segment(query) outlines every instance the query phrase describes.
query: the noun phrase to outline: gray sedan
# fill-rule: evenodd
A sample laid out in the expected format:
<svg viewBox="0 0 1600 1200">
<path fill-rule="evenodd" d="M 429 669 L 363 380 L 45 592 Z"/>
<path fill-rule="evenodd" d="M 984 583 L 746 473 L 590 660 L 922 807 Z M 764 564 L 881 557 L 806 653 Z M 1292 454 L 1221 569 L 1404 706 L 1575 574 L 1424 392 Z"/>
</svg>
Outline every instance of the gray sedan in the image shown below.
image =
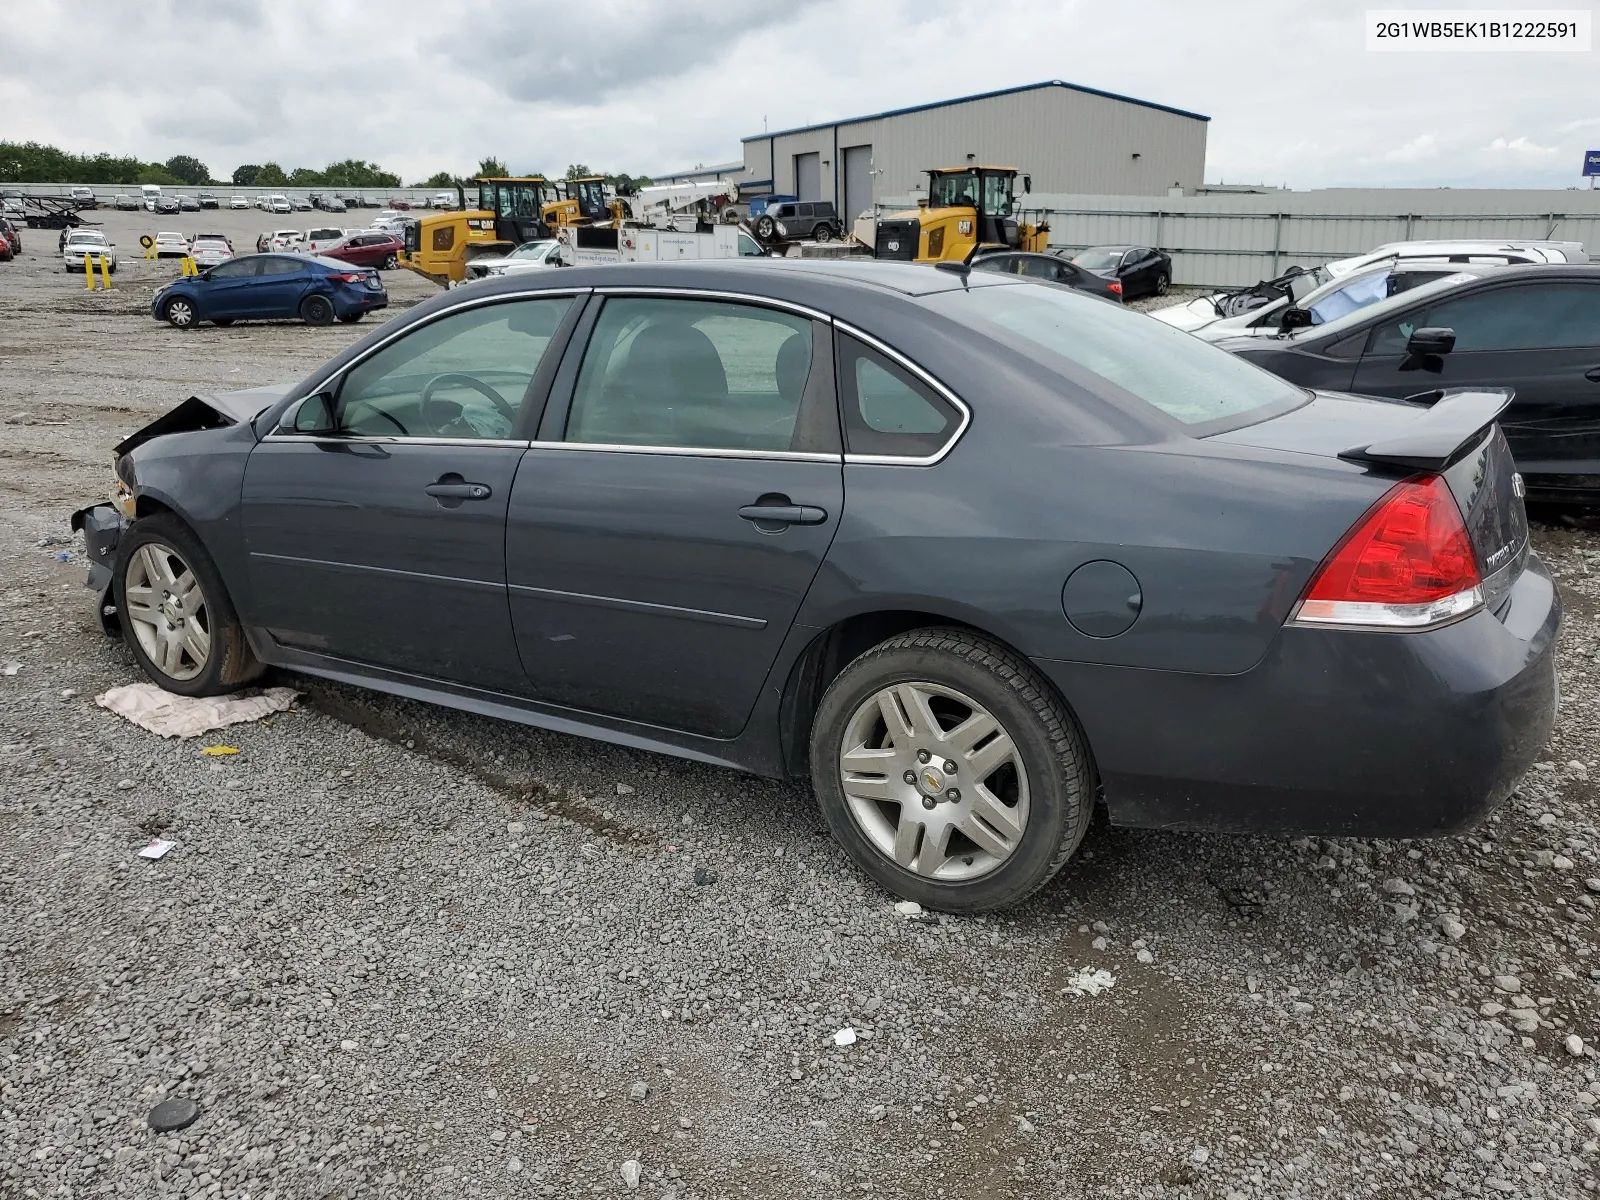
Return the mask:
<svg viewBox="0 0 1600 1200">
<path fill-rule="evenodd" d="M 1464 390 L 1425 406 L 1308 392 L 1144 316 L 1023 277 L 906 264 L 769 261 L 599 266 L 516 275 L 441 294 L 361 340 L 298 384 L 193 398 L 117 447 L 118 502 L 79 511 L 103 615 L 151 678 L 178 694 L 227 693 L 277 666 L 553 729 L 780 777 L 808 777 L 837 840 L 890 892 L 947 910 L 989 910 L 1032 894 L 1070 860 L 1101 801 L 1113 822 L 1150 827 L 1411 836 L 1465 828 L 1508 795 L 1554 722 L 1557 591 L 1529 545 L 1517 478 L 1495 420 L 1506 394 Z"/>
</svg>

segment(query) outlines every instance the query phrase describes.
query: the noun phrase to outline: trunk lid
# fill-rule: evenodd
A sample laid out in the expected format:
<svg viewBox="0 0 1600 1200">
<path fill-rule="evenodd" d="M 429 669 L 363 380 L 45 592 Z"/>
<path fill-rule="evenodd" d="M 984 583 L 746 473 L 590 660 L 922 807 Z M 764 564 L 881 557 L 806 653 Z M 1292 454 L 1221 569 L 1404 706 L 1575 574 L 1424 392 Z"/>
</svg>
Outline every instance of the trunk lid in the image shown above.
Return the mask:
<svg viewBox="0 0 1600 1200">
<path fill-rule="evenodd" d="M 1396 481 L 1428 472 L 1442 475 L 1461 511 L 1478 559 L 1487 606 L 1495 608 L 1522 569 L 1528 554 L 1528 526 L 1521 479 L 1496 419 L 1510 402 L 1512 393 L 1503 389 L 1460 389 L 1430 393 L 1424 401 L 1394 400 L 1318 392 L 1310 404 L 1260 423 L 1213 436 L 1209 440 L 1319 456 L 1367 466 L 1376 474 Z"/>
</svg>

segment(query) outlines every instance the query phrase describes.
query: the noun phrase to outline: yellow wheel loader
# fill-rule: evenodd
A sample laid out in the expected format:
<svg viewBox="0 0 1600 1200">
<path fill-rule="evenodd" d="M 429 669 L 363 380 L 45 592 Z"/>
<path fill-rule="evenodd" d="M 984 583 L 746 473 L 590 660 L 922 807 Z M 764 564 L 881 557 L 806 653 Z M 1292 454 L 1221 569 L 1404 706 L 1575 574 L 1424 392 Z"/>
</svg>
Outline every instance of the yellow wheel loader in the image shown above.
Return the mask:
<svg viewBox="0 0 1600 1200">
<path fill-rule="evenodd" d="M 504 254 L 525 242 L 554 236 L 554 224 L 546 213 L 562 203 L 557 186 L 543 176 L 507 178 L 478 178 L 472 181 L 476 191 L 475 206 L 469 207 L 466 187 L 456 184 L 460 208 L 429 214 L 406 224 L 401 264 L 445 286 L 465 279 L 467 262 L 481 255 Z"/>
<path fill-rule="evenodd" d="M 874 252 L 877 258 L 920 262 L 963 261 L 979 246 L 1043 252 L 1047 245 L 1048 223 L 1028 224 L 1017 221 L 1020 205 L 1014 191 L 1019 172 L 1013 167 L 969 166 L 929 170 L 928 198 L 914 211 L 897 212 L 877 219 Z M 1023 175 L 1023 192 L 1031 191 L 1031 177 Z"/>
</svg>

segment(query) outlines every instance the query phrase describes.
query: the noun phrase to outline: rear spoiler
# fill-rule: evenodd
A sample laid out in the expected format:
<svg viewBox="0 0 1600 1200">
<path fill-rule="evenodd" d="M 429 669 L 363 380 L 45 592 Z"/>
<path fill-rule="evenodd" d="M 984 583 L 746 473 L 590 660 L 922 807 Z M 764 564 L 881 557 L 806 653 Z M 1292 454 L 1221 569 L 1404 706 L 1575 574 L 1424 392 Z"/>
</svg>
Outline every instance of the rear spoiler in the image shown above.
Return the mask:
<svg viewBox="0 0 1600 1200">
<path fill-rule="evenodd" d="M 1512 401 L 1515 391 L 1505 388 L 1441 389 L 1420 399 L 1438 397 L 1430 407 L 1419 412 L 1416 420 L 1399 433 L 1376 442 L 1346 449 L 1337 456 L 1345 460 L 1442 472 L 1480 441 L 1480 434 L 1493 423 Z"/>
</svg>

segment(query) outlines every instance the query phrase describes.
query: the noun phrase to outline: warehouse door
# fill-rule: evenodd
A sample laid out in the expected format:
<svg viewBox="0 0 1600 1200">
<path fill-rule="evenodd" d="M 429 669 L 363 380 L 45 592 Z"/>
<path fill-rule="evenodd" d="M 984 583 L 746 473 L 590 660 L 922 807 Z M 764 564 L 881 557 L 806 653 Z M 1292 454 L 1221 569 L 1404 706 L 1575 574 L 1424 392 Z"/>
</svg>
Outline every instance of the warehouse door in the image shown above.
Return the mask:
<svg viewBox="0 0 1600 1200">
<path fill-rule="evenodd" d="M 841 214 L 847 228 L 865 211 L 870 210 L 872 203 L 872 147 L 868 145 L 845 147 L 843 153 L 844 181 L 844 208 Z"/>
<path fill-rule="evenodd" d="M 802 201 L 814 201 L 822 199 L 820 177 L 820 152 L 794 155 L 796 196 Z"/>
</svg>

